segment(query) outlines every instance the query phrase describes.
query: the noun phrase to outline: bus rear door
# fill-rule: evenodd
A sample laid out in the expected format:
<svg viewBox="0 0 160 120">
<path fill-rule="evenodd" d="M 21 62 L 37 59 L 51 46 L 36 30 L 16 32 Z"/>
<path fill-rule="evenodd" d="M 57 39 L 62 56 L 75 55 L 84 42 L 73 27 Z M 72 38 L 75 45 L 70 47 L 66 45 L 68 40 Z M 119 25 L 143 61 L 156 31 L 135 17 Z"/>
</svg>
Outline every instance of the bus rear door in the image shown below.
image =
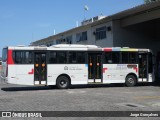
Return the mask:
<svg viewBox="0 0 160 120">
<path fill-rule="evenodd" d="M 101 73 L 102 69 L 102 64 L 101 60 L 102 54 L 100 53 L 89 53 L 88 56 L 88 82 L 91 83 L 102 83 L 102 73 L 101 75 L 102 71 Z"/>
<path fill-rule="evenodd" d="M 142 82 L 147 82 L 148 80 L 148 54 L 145 52 L 140 52 L 139 55 L 138 60 L 139 58 L 139 81 Z"/>
</svg>

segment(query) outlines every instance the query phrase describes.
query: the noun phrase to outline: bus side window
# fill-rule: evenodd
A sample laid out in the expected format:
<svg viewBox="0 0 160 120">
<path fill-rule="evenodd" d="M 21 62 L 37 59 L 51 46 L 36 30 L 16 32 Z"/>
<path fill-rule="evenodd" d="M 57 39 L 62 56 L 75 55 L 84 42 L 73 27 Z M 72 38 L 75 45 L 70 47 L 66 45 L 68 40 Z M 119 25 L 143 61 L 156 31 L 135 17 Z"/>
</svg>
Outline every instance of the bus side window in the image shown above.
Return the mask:
<svg viewBox="0 0 160 120">
<path fill-rule="evenodd" d="M 20 51 L 16 51 L 15 54 L 15 63 L 17 64 L 21 64 L 22 57 L 22 53 Z"/>
<path fill-rule="evenodd" d="M 83 52 L 69 52 L 69 63 L 85 63 L 85 53 Z"/>
<path fill-rule="evenodd" d="M 129 58 L 128 56 L 128 52 L 123 52 L 121 53 L 122 57 L 121 55 L 122 59 L 122 63 L 124 64 L 129 63 L 128 57 Z"/>
<path fill-rule="evenodd" d="M 29 63 L 33 63 L 32 59 L 33 61 L 32 57 L 33 58 L 32 56 L 32 52 L 29 53 L 28 61 Z"/>
<path fill-rule="evenodd" d="M 49 62 L 50 64 L 57 63 L 56 56 L 57 55 L 56 52 L 50 52 Z"/>
<path fill-rule="evenodd" d="M 77 63 L 85 63 L 85 52 L 77 52 Z"/>
<path fill-rule="evenodd" d="M 119 63 L 120 63 L 120 52 L 112 52 L 112 62 L 116 64 Z"/>
<path fill-rule="evenodd" d="M 135 63 L 133 64 L 137 63 L 137 53 L 135 52 L 123 52 L 121 53 L 122 57 L 121 55 L 122 59 L 122 63 L 124 64 L 128 64 L 128 63 L 132 64 Z"/>
<path fill-rule="evenodd" d="M 13 54 L 13 59 L 16 64 L 31 64 L 32 62 L 32 52 L 28 51 L 14 51 Z"/>
<path fill-rule="evenodd" d="M 129 63 L 137 63 L 137 53 L 135 52 L 129 52 Z"/>
<path fill-rule="evenodd" d="M 32 62 L 32 52 L 27 51 L 25 52 L 24 53 L 24 60 L 22 61 L 26 61 L 23 63 L 27 64 L 31 64 Z"/>
<path fill-rule="evenodd" d="M 76 59 L 76 52 L 69 52 L 69 63 L 76 63 L 77 62 Z"/>
<path fill-rule="evenodd" d="M 112 52 L 105 52 L 105 63 L 111 64 L 112 62 Z"/>
<path fill-rule="evenodd" d="M 120 63 L 120 56 L 119 52 L 106 52 L 105 55 L 105 63 L 111 64 L 115 64 Z"/>
<path fill-rule="evenodd" d="M 67 61 L 66 52 L 57 52 L 57 62 L 60 63 L 66 63 Z"/>
</svg>

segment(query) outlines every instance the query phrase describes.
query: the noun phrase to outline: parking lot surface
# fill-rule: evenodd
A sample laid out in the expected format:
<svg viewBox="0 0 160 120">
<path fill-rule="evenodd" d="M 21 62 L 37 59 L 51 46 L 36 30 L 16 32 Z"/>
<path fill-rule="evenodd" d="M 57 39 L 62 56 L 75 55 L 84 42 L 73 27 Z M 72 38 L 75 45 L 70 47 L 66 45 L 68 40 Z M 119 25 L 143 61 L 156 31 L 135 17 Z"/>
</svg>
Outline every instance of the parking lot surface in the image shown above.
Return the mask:
<svg viewBox="0 0 160 120">
<path fill-rule="evenodd" d="M 0 111 L 160 111 L 160 86 L 144 85 L 140 85 L 133 87 L 125 87 L 121 85 L 93 85 L 85 86 L 87 85 L 77 86 L 73 86 L 69 89 L 62 90 L 58 89 L 55 87 L 52 88 L 40 86 L 42 87 L 25 86 L 6 84 L 2 81 L 0 81 Z M 124 118 L 122 119 L 126 119 L 128 118 Z M 76 118 L 79 119 L 81 118 Z M 91 118 L 86 118 L 89 119 Z M 109 118 L 112 119 L 114 118 Z"/>
</svg>

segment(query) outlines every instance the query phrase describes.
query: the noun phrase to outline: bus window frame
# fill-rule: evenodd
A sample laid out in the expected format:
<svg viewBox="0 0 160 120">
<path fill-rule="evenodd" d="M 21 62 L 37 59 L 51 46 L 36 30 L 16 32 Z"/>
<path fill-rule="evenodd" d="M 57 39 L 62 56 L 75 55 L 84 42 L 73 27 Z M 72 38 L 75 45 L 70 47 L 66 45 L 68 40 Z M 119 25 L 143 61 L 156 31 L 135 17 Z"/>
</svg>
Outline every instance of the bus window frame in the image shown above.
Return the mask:
<svg viewBox="0 0 160 120">
<path fill-rule="evenodd" d="M 24 65 L 34 64 L 34 56 L 33 58 L 34 54 L 33 56 L 34 51 L 32 50 L 13 50 L 12 59 L 13 57 L 14 64 L 19 65 L 25 64 Z M 15 54 L 17 51 L 24 52 L 31 52 L 31 63 L 27 63 L 21 62 L 23 63 L 18 63 L 15 61 L 16 57 L 15 59 Z"/>
<path fill-rule="evenodd" d="M 67 64 L 86 64 L 87 62 L 86 63 L 87 58 L 87 54 L 86 56 L 87 51 L 68 51 L 67 54 Z M 76 63 L 70 63 L 70 61 L 68 60 L 70 60 L 69 56 L 70 52 L 75 52 L 76 54 Z M 84 53 L 84 62 L 83 63 L 77 62 L 78 58 L 77 57 L 77 53 Z"/>
<path fill-rule="evenodd" d="M 138 51 L 121 51 L 120 55 L 121 59 L 120 65 L 121 64 L 138 64 L 139 63 L 138 58 Z M 122 53 L 128 53 L 128 62 L 123 63 L 122 60 Z M 137 60 L 133 63 L 134 62 L 130 62 L 130 60 L 129 56 L 130 58 L 129 53 L 136 53 L 136 59 L 134 60 Z"/>
<path fill-rule="evenodd" d="M 103 52 L 103 58 L 102 56 L 103 60 L 102 59 L 103 63 L 104 64 L 121 64 L 121 56 L 120 51 L 108 51 L 106 52 L 107 51 Z M 113 59 L 112 54 L 114 53 L 118 53 L 119 55 L 119 62 L 113 62 Z M 106 62 L 105 58 L 106 60 L 105 55 L 106 57 L 106 53 L 111 53 L 111 60 L 112 62 L 111 63 L 107 62 Z"/>
<path fill-rule="evenodd" d="M 77 51 L 70 50 L 66 51 L 62 50 L 49 50 L 48 53 L 48 60 L 47 64 L 87 64 L 87 52 L 89 51 Z M 78 62 L 74 63 L 70 63 L 69 60 L 69 52 L 82 52 L 83 53 L 84 52 L 85 58 L 85 59 L 84 63 L 76 63 Z M 60 63 L 56 61 L 55 63 L 51 63 L 50 61 L 50 57 L 52 52 L 56 52 L 56 59 L 57 57 L 57 52 L 66 52 L 66 63 Z"/>
<path fill-rule="evenodd" d="M 67 64 L 68 63 L 67 52 L 68 51 L 62 50 L 51 50 L 47 51 L 48 53 L 47 60 L 48 58 L 47 63 L 48 64 Z M 57 52 L 63 52 L 67 55 L 65 55 L 66 61 L 65 63 L 61 63 L 58 61 L 57 60 Z M 51 63 L 50 60 L 51 52 L 55 52 L 56 54 L 56 63 Z"/>
</svg>

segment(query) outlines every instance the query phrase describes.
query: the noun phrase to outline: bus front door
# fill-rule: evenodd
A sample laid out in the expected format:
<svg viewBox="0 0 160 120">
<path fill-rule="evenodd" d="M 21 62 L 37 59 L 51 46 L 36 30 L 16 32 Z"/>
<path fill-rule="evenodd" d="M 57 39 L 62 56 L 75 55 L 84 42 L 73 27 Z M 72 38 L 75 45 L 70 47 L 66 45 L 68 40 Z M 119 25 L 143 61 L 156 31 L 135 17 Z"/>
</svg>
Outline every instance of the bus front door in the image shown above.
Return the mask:
<svg viewBox="0 0 160 120">
<path fill-rule="evenodd" d="M 46 78 L 47 71 L 46 73 L 47 70 L 46 63 L 46 53 L 42 52 L 43 53 L 39 52 L 37 52 L 35 53 L 34 64 L 34 84 L 37 85 L 46 85 L 47 83 L 46 84 L 46 80 L 47 76 Z"/>
<path fill-rule="evenodd" d="M 138 56 L 139 62 L 139 81 L 146 82 L 148 81 L 148 59 L 147 55 L 148 57 L 147 53 L 139 53 L 139 58 Z"/>
<path fill-rule="evenodd" d="M 101 59 L 102 55 L 99 53 L 89 53 L 88 56 L 88 83 L 101 83 L 102 81 L 102 71 L 101 73 L 102 69 L 101 71 L 102 67 Z"/>
</svg>

